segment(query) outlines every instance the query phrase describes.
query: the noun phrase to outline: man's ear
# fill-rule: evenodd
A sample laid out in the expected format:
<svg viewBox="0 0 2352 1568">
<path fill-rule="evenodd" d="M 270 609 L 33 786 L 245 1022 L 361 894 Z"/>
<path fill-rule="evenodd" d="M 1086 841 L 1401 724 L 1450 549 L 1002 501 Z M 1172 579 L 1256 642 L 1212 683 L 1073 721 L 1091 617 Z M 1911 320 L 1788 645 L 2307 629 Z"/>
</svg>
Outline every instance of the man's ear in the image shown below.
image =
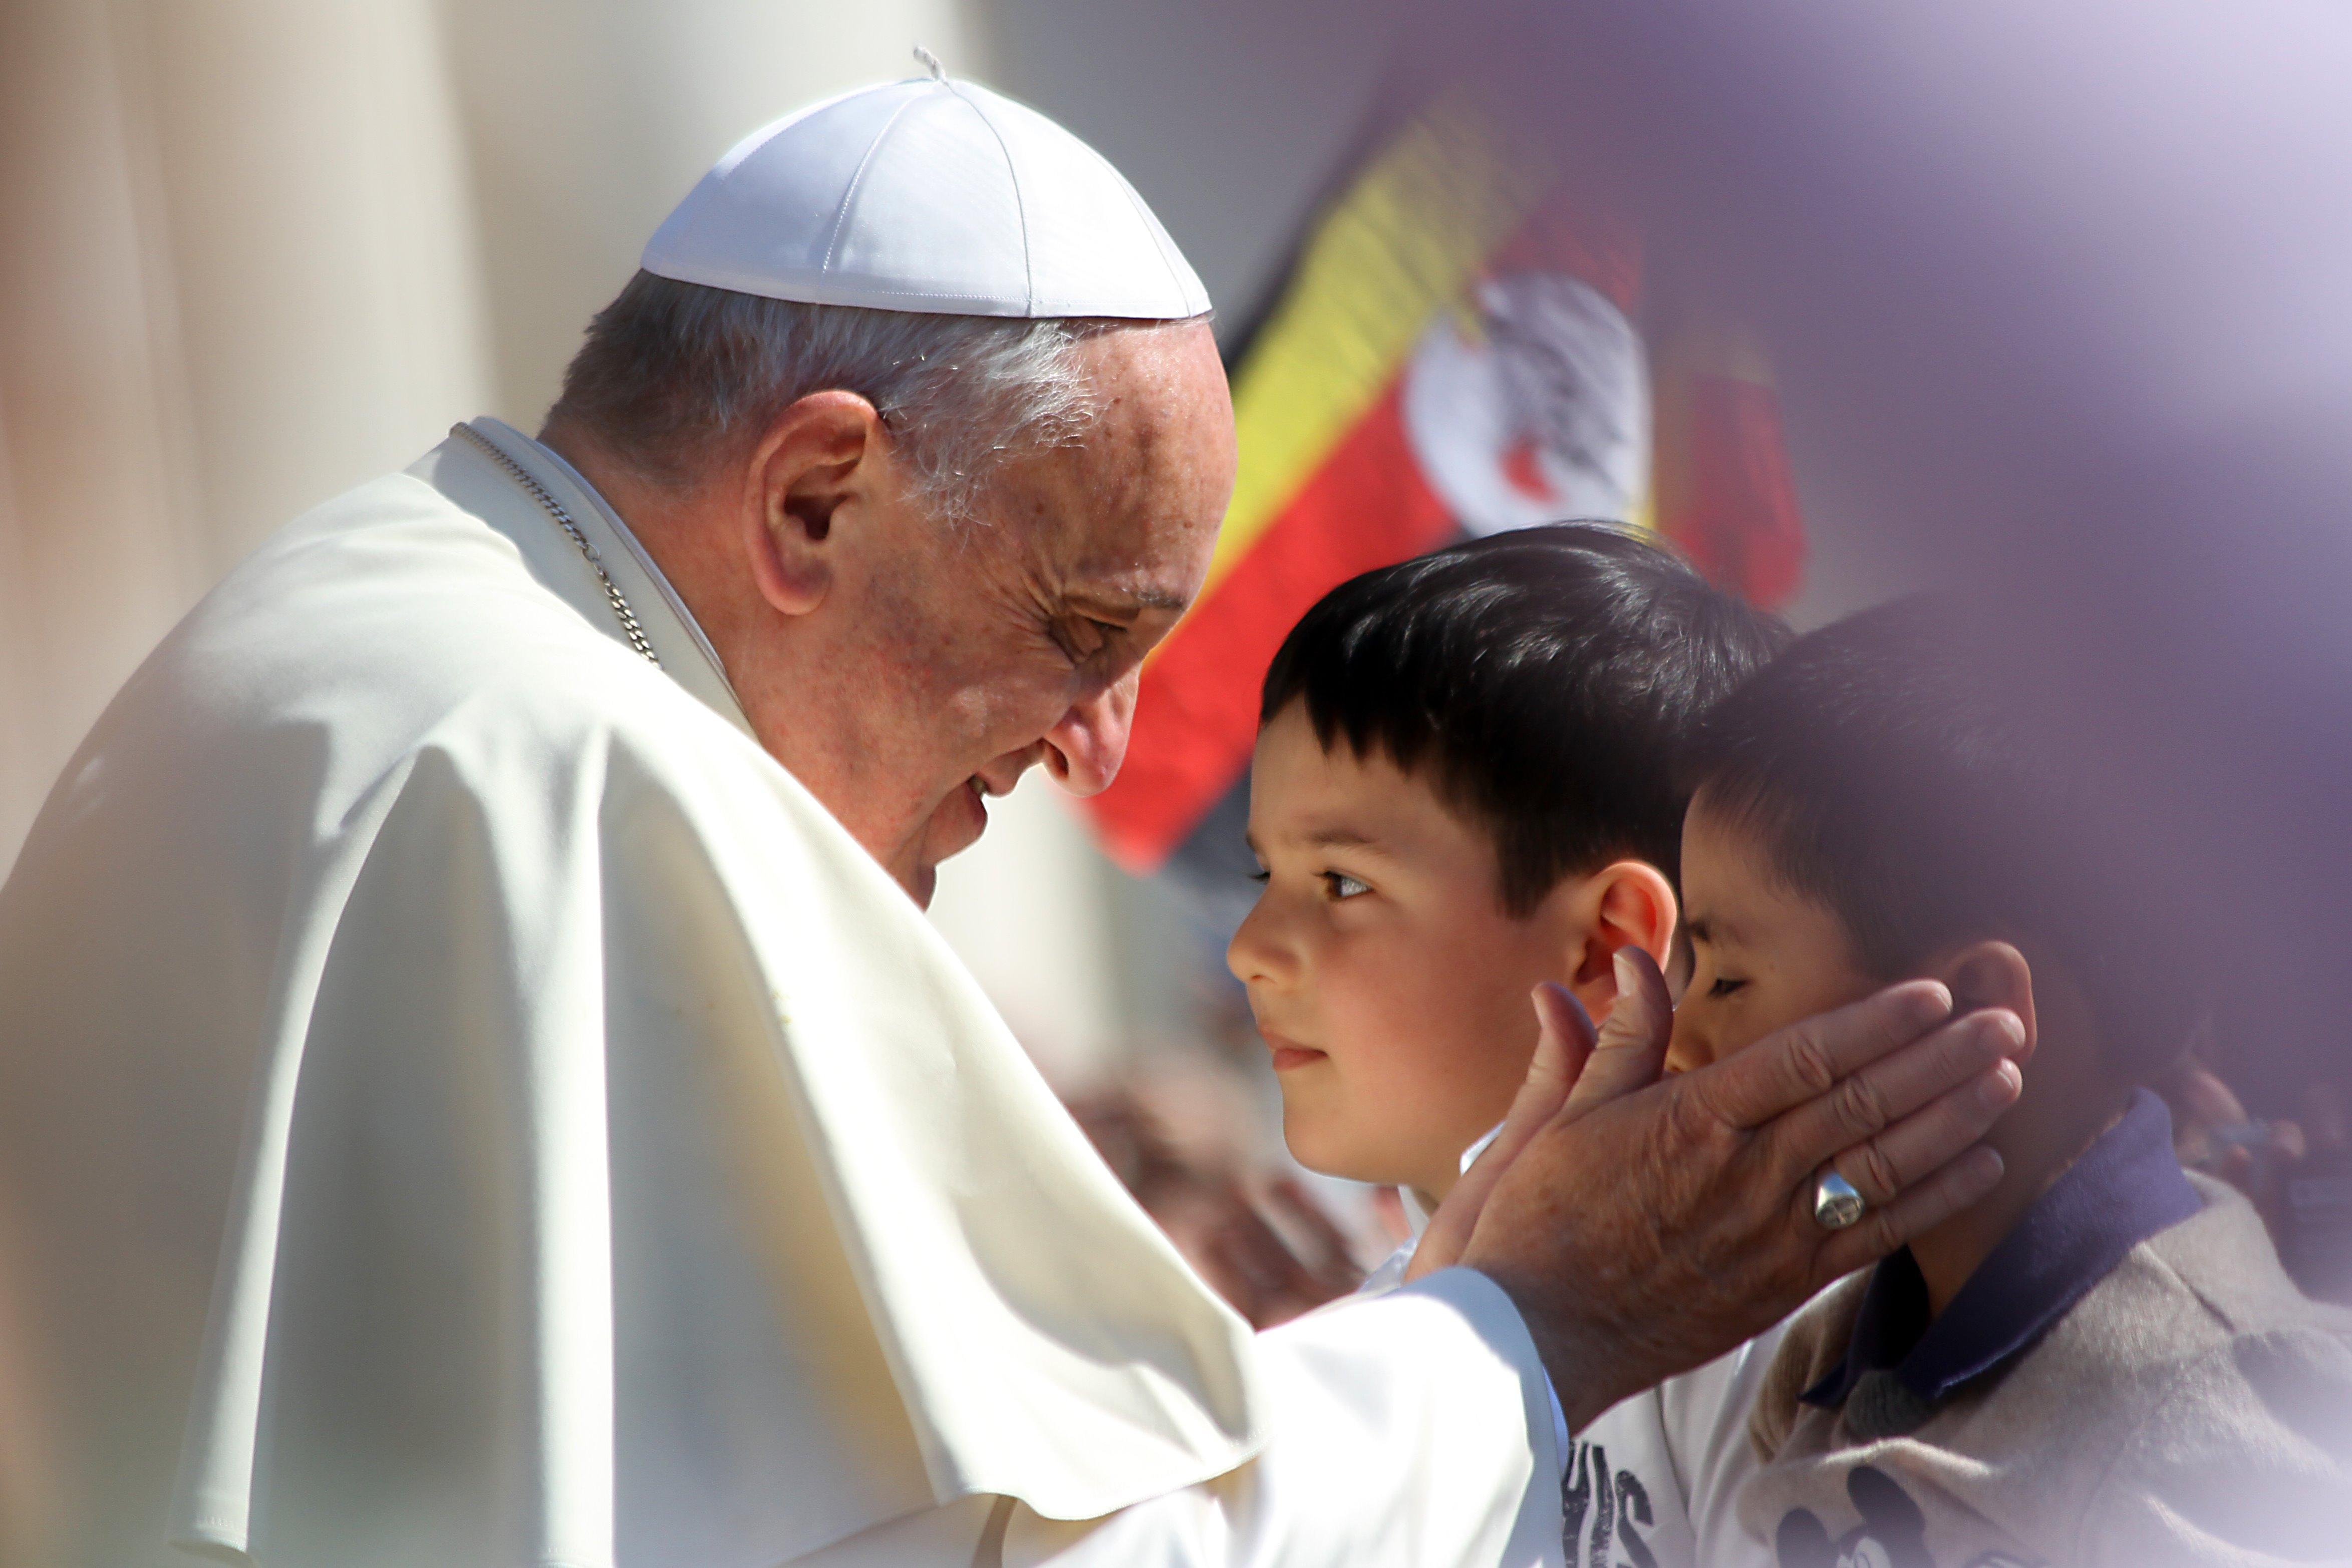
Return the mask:
<svg viewBox="0 0 2352 1568">
<path fill-rule="evenodd" d="M 1969 945 L 1954 953 L 1935 977 L 1944 981 L 1952 994 L 1954 1015 L 1994 1008 L 2004 1009 L 2016 1014 L 2023 1023 L 2029 1054 L 2037 1039 L 2037 1026 L 2032 970 L 2026 958 L 2017 947 L 2006 942 L 1989 940 Z"/>
<path fill-rule="evenodd" d="M 763 599 L 778 612 L 790 616 L 807 614 L 823 602 L 834 577 L 836 524 L 876 498 L 888 466 L 889 437 L 875 407 L 861 395 L 829 390 L 797 400 L 775 417 L 745 467 L 744 542 L 755 582 Z"/>
<path fill-rule="evenodd" d="M 1596 1023 L 1605 1018 L 1616 997 L 1614 956 L 1624 946 L 1641 947 L 1663 967 L 1669 960 L 1679 912 L 1672 884 L 1655 866 L 1636 859 L 1614 862 L 1584 879 L 1570 908 L 1577 928 L 1570 936 L 1570 988 Z"/>
</svg>

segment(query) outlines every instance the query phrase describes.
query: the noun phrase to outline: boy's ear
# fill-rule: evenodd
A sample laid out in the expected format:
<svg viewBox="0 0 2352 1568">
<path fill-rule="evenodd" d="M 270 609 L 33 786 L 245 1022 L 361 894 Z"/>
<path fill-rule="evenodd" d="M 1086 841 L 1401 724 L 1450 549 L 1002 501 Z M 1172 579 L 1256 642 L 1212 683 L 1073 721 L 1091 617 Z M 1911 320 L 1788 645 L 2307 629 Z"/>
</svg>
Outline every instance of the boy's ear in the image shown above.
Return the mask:
<svg viewBox="0 0 2352 1568">
<path fill-rule="evenodd" d="M 1596 1022 L 1605 1016 L 1617 993 L 1613 959 L 1621 947 L 1640 946 L 1664 967 L 1670 959 L 1679 908 L 1672 885 L 1662 872 L 1646 862 L 1629 859 L 1611 863 L 1582 881 L 1571 907 L 1577 928 L 1570 936 L 1570 988 Z"/>
<path fill-rule="evenodd" d="M 1995 1007 L 2014 1012 L 2023 1023 L 2029 1054 L 2037 1038 L 2032 977 L 2029 963 L 2020 949 L 2006 942 L 1989 940 L 1970 945 L 1953 954 L 1935 977 L 1944 980 L 1952 996 L 1955 1015 Z"/>
</svg>

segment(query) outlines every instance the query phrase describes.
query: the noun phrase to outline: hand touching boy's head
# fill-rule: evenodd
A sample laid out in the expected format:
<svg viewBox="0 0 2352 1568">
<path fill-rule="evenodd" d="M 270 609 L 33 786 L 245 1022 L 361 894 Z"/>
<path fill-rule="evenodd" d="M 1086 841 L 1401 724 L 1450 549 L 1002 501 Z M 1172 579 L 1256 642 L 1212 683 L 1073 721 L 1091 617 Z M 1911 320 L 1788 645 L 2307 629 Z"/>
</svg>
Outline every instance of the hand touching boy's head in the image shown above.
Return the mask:
<svg viewBox="0 0 2352 1568">
<path fill-rule="evenodd" d="M 1676 1022 L 1675 1061 L 1686 1067 L 1717 1059 L 1775 1028 L 1906 977 L 1946 978 L 1959 1003 L 2049 1009 L 2058 989 L 2089 1054 L 2125 1083 L 2156 1075 L 2184 1051 L 2197 1017 L 2164 920 L 2139 890 L 2141 865 L 2094 777 L 2082 740 L 2053 708 L 2031 667 L 1979 642 L 1957 601 L 1913 598 L 1864 612 L 1801 638 L 1700 724 L 1681 775 L 1691 794 L 1682 859 L 1685 924 L 1696 964 Z"/>
<path fill-rule="evenodd" d="M 1685 919 L 1695 965 L 1676 1015 L 1669 1065 L 1704 1066 L 1790 1023 L 1911 977 L 1943 979 L 1960 1010 L 2000 1007 L 2026 1027 L 2023 1093 L 1988 1141 L 2002 1155 L 2003 1176 L 1990 1196 L 1911 1244 L 1933 1311 L 1939 1311 L 2053 1179 L 2123 1113 L 2134 1085 L 2158 1076 L 2186 1051 L 2199 1019 L 2193 966 L 2184 963 L 2113 793 L 2095 788 L 2082 723 L 2068 724 L 2048 696 L 2054 681 L 2007 650 L 1990 648 L 1954 602 L 1913 599 L 1867 612 L 1804 637 L 1704 721 L 1685 779 L 1693 788 L 1681 859 Z"/>
<path fill-rule="evenodd" d="M 1276 1061 L 1292 1151 L 1312 1168 L 1444 1195 L 1463 1149 L 1503 1117 L 1537 1039 L 1528 990 L 1545 979 L 1570 985 L 1597 1017 L 1613 998 L 1612 955 L 1628 944 L 1666 957 L 1675 923 L 1675 873 L 1683 800 L 1674 781 L 1676 756 L 1696 716 L 1770 656 L 1778 625 L 1713 589 L 1679 558 L 1621 530 L 1566 524 L 1475 541 L 1355 579 L 1326 596 L 1292 632 L 1267 674 L 1252 785 L 1250 834 L 1267 887 L 1228 950 Z"/>
</svg>

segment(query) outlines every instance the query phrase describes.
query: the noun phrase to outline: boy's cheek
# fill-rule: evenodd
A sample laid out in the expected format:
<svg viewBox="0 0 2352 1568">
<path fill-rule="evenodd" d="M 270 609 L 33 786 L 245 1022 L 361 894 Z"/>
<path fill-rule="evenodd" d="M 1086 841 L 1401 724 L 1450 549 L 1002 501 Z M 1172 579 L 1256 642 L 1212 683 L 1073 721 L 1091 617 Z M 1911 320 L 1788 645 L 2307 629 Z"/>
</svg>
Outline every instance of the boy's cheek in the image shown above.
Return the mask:
<svg viewBox="0 0 2352 1568">
<path fill-rule="evenodd" d="M 1730 1004 L 1712 998 L 1687 998 L 1677 1010 L 1665 1062 L 1667 1071 L 1690 1071 L 1711 1066 L 1738 1052 L 1783 1022 L 1766 1016 L 1750 997 Z"/>
<path fill-rule="evenodd" d="M 1664 1065 L 1666 1072 L 1687 1072 L 1709 1066 L 1722 1055 L 1717 1041 L 1722 1021 L 1713 1017 L 1710 1002 L 1705 998 L 1685 996 L 1675 1005 Z"/>
<path fill-rule="evenodd" d="M 1738 1043 L 1727 1042 L 1720 1030 L 1689 1028 L 1679 1018 L 1665 1057 L 1664 1068 L 1667 1072 L 1678 1073 L 1696 1071 L 1713 1065 L 1738 1049 Z"/>
<path fill-rule="evenodd" d="M 1360 1179 L 1353 1145 L 1339 1084 L 1333 1081 L 1328 1062 L 1314 1068 L 1282 1074 L 1279 1080 L 1283 1100 L 1283 1133 L 1292 1155 L 1307 1167 L 1320 1174 Z"/>
</svg>

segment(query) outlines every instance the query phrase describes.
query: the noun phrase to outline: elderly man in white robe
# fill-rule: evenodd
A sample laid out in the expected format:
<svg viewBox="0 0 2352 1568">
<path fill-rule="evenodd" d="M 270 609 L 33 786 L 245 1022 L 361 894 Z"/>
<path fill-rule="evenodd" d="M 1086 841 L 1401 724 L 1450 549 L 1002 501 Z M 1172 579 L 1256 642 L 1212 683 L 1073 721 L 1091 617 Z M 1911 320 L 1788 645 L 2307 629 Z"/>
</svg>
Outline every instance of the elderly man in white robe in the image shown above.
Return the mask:
<svg viewBox="0 0 2352 1568">
<path fill-rule="evenodd" d="M 2015 1092 L 2013 1019 L 1955 1019 L 1937 987 L 1901 988 L 1708 1071 L 1658 1084 L 1656 1009 L 1621 1008 L 1614 1042 L 1554 1032 L 1509 1133 L 1441 1218 L 1426 1279 L 1256 1337 L 1202 1286 L 1097 1161 L 920 913 L 935 873 L 1033 764 L 1076 793 L 1105 788 L 1120 766 L 1140 663 L 1199 590 L 1235 465 L 1231 412 L 1198 281 L 1139 200 L 1101 159 L 1034 112 L 936 75 L 838 99 L 752 138 L 719 165 L 654 237 L 640 274 L 596 321 L 539 439 L 480 419 L 415 464 L 297 519 L 221 583 L 138 671 L 68 768 L 0 896 L 0 1526 L 12 1563 L 520 1565 L 1537 1563 L 1559 1561 L 1559 1440 L 1618 1397 L 1719 1353 L 1989 1186 L 1998 1161 L 1975 1142 Z"/>
</svg>

